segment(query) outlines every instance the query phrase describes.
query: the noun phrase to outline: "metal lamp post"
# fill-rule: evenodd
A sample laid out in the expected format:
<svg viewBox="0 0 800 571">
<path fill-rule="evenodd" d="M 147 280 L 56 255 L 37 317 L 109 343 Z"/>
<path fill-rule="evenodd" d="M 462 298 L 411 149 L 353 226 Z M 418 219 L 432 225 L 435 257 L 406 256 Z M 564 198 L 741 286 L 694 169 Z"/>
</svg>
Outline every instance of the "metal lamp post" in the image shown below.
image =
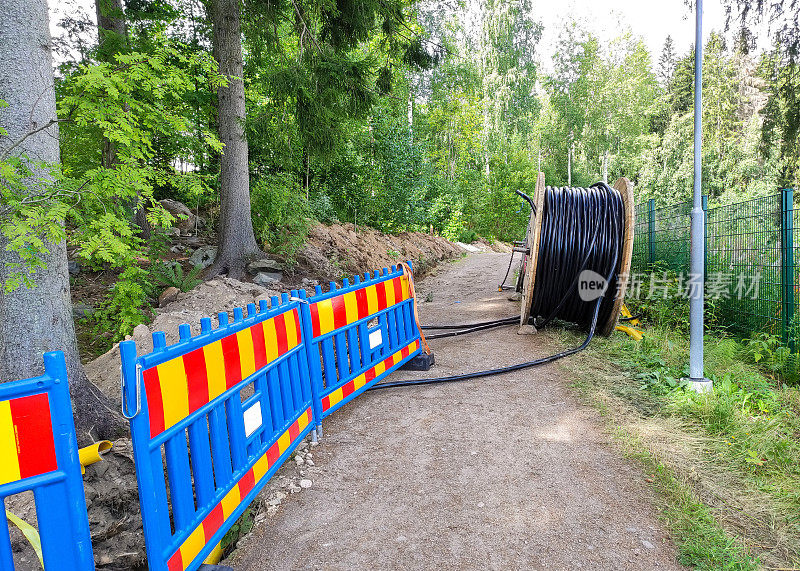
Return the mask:
<svg viewBox="0 0 800 571">
<path fill-rule="evenodd" d="M 703 50 L 702 23 L 703 6 L 702 0 L 696 0 L 695 78 L 694 83 L 694 173 L 693 206 L 691 213 L 691 269 L 690 292 L 690 376 L 691 388 L 699 393 L 711 390 L 712 382 L 704 376 L 703 356 L 704 308 L 704 297 L 705 213 L 702 207 L 702 74 Z"/>
</svg>

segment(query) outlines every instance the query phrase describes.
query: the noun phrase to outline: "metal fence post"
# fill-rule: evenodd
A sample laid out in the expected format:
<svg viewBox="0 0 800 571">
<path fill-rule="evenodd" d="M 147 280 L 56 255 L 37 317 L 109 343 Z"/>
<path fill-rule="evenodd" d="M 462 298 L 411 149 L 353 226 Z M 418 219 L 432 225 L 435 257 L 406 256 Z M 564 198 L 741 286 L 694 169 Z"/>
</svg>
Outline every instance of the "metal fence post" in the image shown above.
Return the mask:
<svg viewBox="0 0 800 571">
<path fill-rule="evenodd" d="M 651 265 L 655 263 L 655 244 L 654 240 L 655 232 L 655 199 L 648 199 L 648 252 L 649 264 Z"/>
<path fill-rule="evenodd" d="M 783 341 L 789 344 L 791 350 L 794 351 L 794 335 L 789 336 L 794 320 L 794 280 L 793 229 L 793 189 L 789 188 L 781 190 L 781 257 L 782 261 L 781 270 L 781 284 L 782 294 L 781 298 L 782 308 L 781 314 L 783 318 Z"/>
</svg>

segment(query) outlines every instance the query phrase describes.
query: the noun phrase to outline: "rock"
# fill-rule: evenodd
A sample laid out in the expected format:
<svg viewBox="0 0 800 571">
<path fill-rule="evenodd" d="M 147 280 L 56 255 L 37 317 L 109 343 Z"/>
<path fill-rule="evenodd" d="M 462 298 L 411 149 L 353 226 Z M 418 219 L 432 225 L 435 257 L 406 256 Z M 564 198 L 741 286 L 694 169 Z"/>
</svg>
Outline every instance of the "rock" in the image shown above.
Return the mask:
<svg viewBox="0 0 800 571">
<path fill-rule="evenodd" d="M 313 466 L 315 465 L 313 460 L 309 458 L 309 459 L 306 460 L 306 464 L 309 466 Z"/>
<path fill-rule="evenodd" d="M 162 292 L 159 296 L 158 301 L 159 307 L 164 307 L 164 306 L 177 300 L 180 290 L 174 286 L 170 286 Z"/>
<path fill-rule="evenodd" d="M 304 462 L 303 458 L 299 455 L 296 455 L 294 458 L 295 461 L 298 466 L 302 465 Z"/>
<path fill-rule="evenodd" d="M 73 260 L 69 260 L 68 263 L 68 270 L 69 274 L 74 276 L 75 275 L 79 274 L 82 268 L 78 262 Z"/>
<path fill-rule="evenodd" d="M 72 311 L 73 319 L 80 319 L 88 317 L 92 315 L 95 310 L 91 307 L 83 303 L 79 303 L 73 305 Z"/>
<path fill-rule="evenodd" d="M 261 259 L 250 263 L 247 267 L 248 272 L 252 275 L 256 275 L 262 272 L 281 272 L 284 268 L 282 264 L 274 260 L 268 259 Z"/>
<path fill-rule="evenodd" d="M 282 281 L 283 277 L 282 273 L 276 272 L 260 272 L 253 278 L 253 282 L 260 285 L 265 286 L 269 286 Z"/>
<path fill-rule="evenodd" d="M 650 542 L 646 540 L 642 540 L 642 545 L 647 549 L 651 550 L 655 549 L 655 546 Z"/>
<path fill-rule="evenodd" d="M 165 199 L 160 201 L 161 206 L 176 218 L 175 225 L 181 234 L 187 234 L 194 231 L 197 223 L 198 219 L 186 205 L 178 201 L 170 199 Z"/>
<path fill-rule="evenodd" d="M 299 483 L 301 488 L 306 489 L 311 488 L 313 484 L 313 482 L 309 479 L 303 479 Z"/>
<path fill-rule="evenodd" d="M 455 242 L 456 244 L 465 250 L 472 253 L 476 253 L 481 251 L 481 249 L 475 246 L 461 242 Z"/>
<path fill-rule="evenodd" d="M 319 285 L 319 281 L 318 280 L 314 280 L 307 278 L 303 278 L 302 281 L 303 286 L 314 286 Z"/>
<path fill-rule="evenodd" d="M 217 252 L 217 247 L 213 246 L 201 246 L 192 253 L 190 260 L 193 266 L 201 266 L 205 268 L 211 265 L 213 262 Z"/>
<path fill-rule="evenodd" d="M 286 499 L 286 494 L 282 492 L 278 491 L 274 495 L 268 502 L 269 505 L 274 506 L 280 505 L 280 504 L 285 497 Z"/>
</svg>

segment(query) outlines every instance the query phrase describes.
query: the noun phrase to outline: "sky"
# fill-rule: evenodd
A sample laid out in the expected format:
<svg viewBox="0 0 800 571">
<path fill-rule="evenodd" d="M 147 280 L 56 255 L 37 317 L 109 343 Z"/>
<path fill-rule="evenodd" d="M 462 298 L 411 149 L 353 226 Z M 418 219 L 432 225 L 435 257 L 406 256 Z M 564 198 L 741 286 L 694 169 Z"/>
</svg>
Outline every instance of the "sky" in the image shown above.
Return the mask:
<svg viewBox="0 0 800 571">
<path fill-rule="evenodd" d="M 667 36 L 672 35 L 678 54 L 685 54 L 694 43 L 695 31 L 695 11 L 686 6 L 683 0 L 565 0 L 557 2 L 550 1 L 534 3 L 534 12 L 544 25 L 544 31 L 540 48 L 547 49 L 555 44 L 560 23 L 571 16 L 584 21 L 586 27 L 602 39 L 612 39 L 628 28 L 637 36 L 642 36 L 652 55 L 658 58 Z M 704 38 L 708 38 L 711 30 L 723 31 L 725 22 L 724 11 L 720 0 L 705 0 L 703 16 Z"/>
<path fill-rule="evenodd" d="M 557 38 L 559 28 L 566 19 L 573 17 L 585 23 L 586 27 L 602 40 L 611 40 L 629 28 L 635 35 L 643 38 L 656 63 L 668 34 L 674 38 L 677 55 L 685 55 L 694 42 L 695 30 L 694 10 L 686 6 L 684 0 L 534 0 L 534 17 L 544 25 L 543 37 L 538 46 L 544 67 L 548 68 Z M 56 22 L 64 12 L 74 12 L 74 5 L 80 6 L 94 19 L 94 0 L 49 0 L 51 15 L 51 33 L 56 33 Z M 704 39 L 712 30 L 724 31 L 725 17 L 721 0 L 704 0 Z M 769 42 L 767 30 L 759 30 L 759 48 L 767 48 Z"/>
</svg>

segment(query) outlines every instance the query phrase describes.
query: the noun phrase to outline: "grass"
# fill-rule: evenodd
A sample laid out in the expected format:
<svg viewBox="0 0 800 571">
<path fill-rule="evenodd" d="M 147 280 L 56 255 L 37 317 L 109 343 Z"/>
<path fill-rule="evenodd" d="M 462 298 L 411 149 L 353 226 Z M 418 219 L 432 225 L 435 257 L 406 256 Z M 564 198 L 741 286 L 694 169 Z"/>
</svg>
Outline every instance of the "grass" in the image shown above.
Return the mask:
<svg viewBox="0 0 800 571">
<path fill-rule="evenodd" d="M 672 533 L 683 563 L 702 569 L 752 569 L 762 565 L 769 569 L 794 569 L 800 567 L 800 389 L 784 385 L 753 360 L 749 345 L 728 337 L 709 335 L 706 340 L 706 373 L 715 383 L 714 393 L 702 395 L 686 390 L 680 381 L 688 361 L 688 342 L 679 327 L 665 325 L 645 330 L 645 339 L 638 343 L 620 333 L 594 341 L 583 355 L 566 365 L 578 378 L 575 385 L 606 417 L 628 453 L 642 462 L 663 500 L 662 515 Z"/>
</svg>

